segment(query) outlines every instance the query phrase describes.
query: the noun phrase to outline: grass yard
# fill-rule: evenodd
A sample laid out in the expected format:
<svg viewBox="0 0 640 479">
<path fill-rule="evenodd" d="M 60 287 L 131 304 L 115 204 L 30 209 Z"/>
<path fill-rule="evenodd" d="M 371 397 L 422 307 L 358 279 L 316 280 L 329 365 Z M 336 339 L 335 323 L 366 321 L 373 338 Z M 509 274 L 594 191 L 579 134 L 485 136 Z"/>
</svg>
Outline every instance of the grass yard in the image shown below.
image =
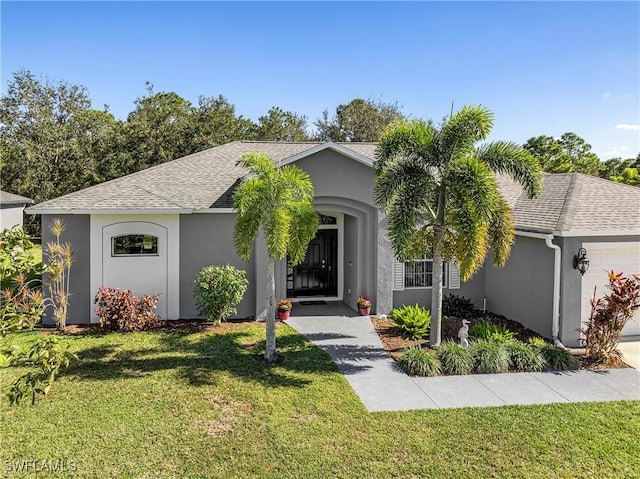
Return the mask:
<svg viewBox="0 0 640 479">
<path fill-rule="evenodd" d="M 278 326 L 278 343 L 285 362 L 270 367 L 253 358 L 264 346 L 264 326 L 250 323 L 231 328 L 224 334 L 157 331 L 131 334 L 78 334 L 65 337 L 82 359 L 60 376 L 49 396 L 32 407 L 28 403 L 12 409 L 4 398 L 0 406 L 0 468 L 4 477 L 35 477 L 33 470 L 17 473 L 12 461 L 54 461 L 75 471 L 44 471 L 37 477 L 132 478 L 321 478 L 332 477 L 357 478 L 490 477 L 527 478 L 619 478 L 640 476 L 640 402 L 627 402 L 377 413 L 367 413 L 330 358 L 287 326 Z M 4 391 L 21 370 L 0 369 L 0 387 Z M 39 333 L 31 332 L 11 336 L 9 343 L 27 342 Z"/>
</svg>

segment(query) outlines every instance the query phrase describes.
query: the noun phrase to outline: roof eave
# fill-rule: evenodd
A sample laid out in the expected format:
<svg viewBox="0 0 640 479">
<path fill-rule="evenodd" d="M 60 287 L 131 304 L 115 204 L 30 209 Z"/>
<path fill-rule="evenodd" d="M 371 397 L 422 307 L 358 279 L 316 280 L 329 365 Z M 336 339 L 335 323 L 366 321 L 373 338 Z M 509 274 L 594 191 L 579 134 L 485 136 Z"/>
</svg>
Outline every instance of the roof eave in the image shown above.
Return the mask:
<svg viewBox="0 0 640 479">
<path fill-rule="evenodd" d="M 58 214 L 63 215 L 119 214 L 132 214 L 136 215 L 153 214 L 191 214 L 194 209 L 186 208 L 139 208 L 133 209 L 123 208 L 113 209 L 81 208 L 28 208 L 24 210 L 28 214 L 37 215 L 54 215 Z"/>
</svg>

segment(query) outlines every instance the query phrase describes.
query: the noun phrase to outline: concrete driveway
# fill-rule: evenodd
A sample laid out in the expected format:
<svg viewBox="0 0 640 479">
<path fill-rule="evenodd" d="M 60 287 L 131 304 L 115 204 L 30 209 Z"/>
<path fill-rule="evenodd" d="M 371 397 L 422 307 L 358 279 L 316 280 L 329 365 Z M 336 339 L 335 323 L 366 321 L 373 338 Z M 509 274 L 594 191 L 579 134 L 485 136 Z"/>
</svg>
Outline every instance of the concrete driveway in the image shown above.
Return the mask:
<svg viewBox="0 0 640 479">
<path fill-rule="evenodd" d="M 640 338 L 636 336 L 630 338 L 626 338 L 621 341 L 619 345 L 619 349 L 623 355 L 623 360 L 629 365 L 637 370 L 640 370 Z"/>
</svg>

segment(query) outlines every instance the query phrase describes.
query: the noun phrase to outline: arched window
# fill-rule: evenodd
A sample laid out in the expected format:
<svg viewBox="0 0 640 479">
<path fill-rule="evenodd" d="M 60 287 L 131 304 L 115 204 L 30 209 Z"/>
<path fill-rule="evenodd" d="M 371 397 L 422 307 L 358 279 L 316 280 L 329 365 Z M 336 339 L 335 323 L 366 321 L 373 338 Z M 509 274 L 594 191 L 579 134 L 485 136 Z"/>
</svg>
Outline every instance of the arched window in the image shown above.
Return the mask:
<svg viewBox="0 0 640 479">
<path fill-rule="evenodd" d="M 158 255 L 158 239 L 156 236 L 140 234 L 126 234 L 112 237 L 112 256 L 154 255 Z"/>
</svg>

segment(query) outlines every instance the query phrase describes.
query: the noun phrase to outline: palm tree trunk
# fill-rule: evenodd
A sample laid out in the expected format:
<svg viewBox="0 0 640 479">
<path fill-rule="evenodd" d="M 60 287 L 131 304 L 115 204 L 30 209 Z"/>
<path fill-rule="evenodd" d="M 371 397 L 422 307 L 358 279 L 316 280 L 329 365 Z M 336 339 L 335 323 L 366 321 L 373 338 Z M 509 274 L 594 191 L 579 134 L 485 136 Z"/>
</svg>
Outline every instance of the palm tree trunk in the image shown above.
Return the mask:
<svg viewBox="0 0 640 479">
<path fill-rule="evenodd" d="M 274 263 L 274 259 L 269 257 L 267 265 L 267 289 L 266 293 L 267 298 L 266 335 L 266 342 L 265 359 L 269 362 L 274 362 L 276 359 L 276 334 L 274 298 L 275 296 Z"/>
<path fill-rule="evenodd" d="M 442 298 L 443 280 L 442 276 L 443 268 L 443 259 L 441 250 L 444 233 L 446 194 L 446 185 L 442 184 L 439 189 L 438 207 L 434 224 L 434 232 L 432 274 L 432 293 L 431 310 L 430 347 L 435 348 L 439 347 L 441 340 Z"/>
<path fill-rule="evenodd" d="M 443 265 L 442 253 L 436 247 L 432 265 L 432 290 L 431 313 L 430 341 L 429 343 L 431 348 L 436 348 L 440 345 L 441 339 L 441 326 L 443 283 L 442 279 Z"/>
</svg>

